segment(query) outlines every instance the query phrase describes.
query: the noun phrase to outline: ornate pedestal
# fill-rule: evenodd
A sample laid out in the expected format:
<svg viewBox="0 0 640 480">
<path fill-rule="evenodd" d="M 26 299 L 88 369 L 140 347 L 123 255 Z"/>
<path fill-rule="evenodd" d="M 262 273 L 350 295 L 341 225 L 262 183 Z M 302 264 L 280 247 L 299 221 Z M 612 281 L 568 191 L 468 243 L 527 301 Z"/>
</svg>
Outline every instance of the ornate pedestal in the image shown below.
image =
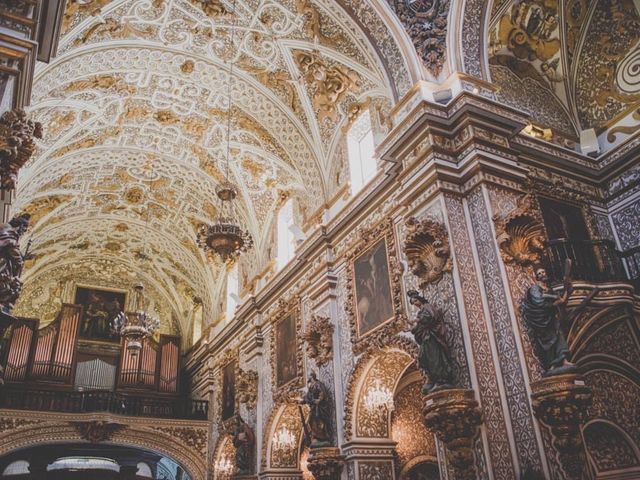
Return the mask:
<svg viewBox="0 0 640 480">
<path fill-rule="evenodd" d="M 538 420 L 549 429 L 552 435 L 552 443 L 557 452 L 557 458 L 563 470 L 566 479 L 578 479 L 582 478 L 583 469 L 586 462 L 580 429 L 587 417 L 587 410 L 592 401 L 592 393 L 578 374 L 564 374 L 545 378 L 531 385 L 532 391 L 531 397 L 533 409 Z"/>
<path fill-rule="evenodd" d="M 335 447 L 316 447 L 311 448 L 307 462 L 307 466 L 309 470 L 314 476 L 315 480 L 331 480 L 339 478 L 344 465 L 344 456 L 341 455 L 339 449 Z"/>
<path fill-rule="evenodd" d="M 427 395 L 423 412 L 427 426 L 445 446 L 447 450 L 447 458 L 455 473 L 455 480 L 473 479 L 477 478 L 474 451 L 474 444 L 479 432 L 479 427 L 482 422 L 482 415 L 473 390 L 457 389 L 446 389 Z"/>
</svg>

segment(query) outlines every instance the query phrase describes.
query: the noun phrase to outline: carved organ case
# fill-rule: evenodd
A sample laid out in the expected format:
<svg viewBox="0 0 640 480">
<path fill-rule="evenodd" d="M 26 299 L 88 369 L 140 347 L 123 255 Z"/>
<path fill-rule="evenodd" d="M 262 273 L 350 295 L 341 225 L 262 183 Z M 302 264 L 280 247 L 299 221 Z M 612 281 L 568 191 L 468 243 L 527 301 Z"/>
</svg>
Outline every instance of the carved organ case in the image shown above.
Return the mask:
<svg viewBox="0 0 640 480">
<path fill-rule="evenodd" d="M 81 305 L 63 304 L 59 314 L 53 322 L 39 330 L 37 319 L 21 319 L 11 330 L 4 346 L 3 362 L 6 366 L 4 379 L 7 384 L 28 384 L 36 389 L 38 383 L 54 384 L 64 390 L 91 391 L 95 390 L 127 392 L 154 392 L 170 396 L 178 394 L 180 365 L 180 337 L 172 335 L 160 335 L 158 339 L 145 338 L 141 350 L 136 356 L 126 349 L 124 342 L 114 343 L 89 341 L 80 338 L 81 322 L 83 309 Z"/>
</svg>

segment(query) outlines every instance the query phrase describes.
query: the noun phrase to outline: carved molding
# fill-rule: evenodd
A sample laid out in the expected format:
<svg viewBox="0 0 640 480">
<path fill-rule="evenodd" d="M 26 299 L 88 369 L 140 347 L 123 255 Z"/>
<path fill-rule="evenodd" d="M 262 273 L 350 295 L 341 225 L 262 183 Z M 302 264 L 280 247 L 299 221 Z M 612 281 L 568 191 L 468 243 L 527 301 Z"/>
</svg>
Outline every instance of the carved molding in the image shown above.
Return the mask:
<svg viewBox="0 0 640 480">
<path fill-rule="evenodd" d="M 154 430 L 161 432 L 173 438 L 178 440 L 188 447 L 197 451 L 205 455 L 207 454 L 207 428 L 181 427 L 172 427 L 168 426 L 166 427 L 154 427 Z"/>
<path fill-rule="evenodd" d="M 98 443 L 108 441 L 117 433 L 127 428 L 126 425 L 105 421 L 79 421 L 77 422 L 70 422 L 80 436 L 82 438 L 92 443 Z"/>
<path fill-rule="evenodd" d="M 15 184 L 19 170 L 31 157 L 36 147 L 34 138 L 42 139 L 42 124 L 28 119 L 27 114 L 22 109 L 16 109 L 5 112 L 0 118 L 0 185 L 2 189 L 11 190 L 15 188 Z"/>
<path fill-rule="evenodd" d="M 540 262 L 541 256 L 544 250 L 544 244 L 546 236 L 541 215 L 532 194 L 527 194 L 519 200 L 515 209 L 505 215 L 495 215 L 493 219 L 495 224 L 496 236 L 502 258 L 505 263 L 514 263 L 521 266 L 529 266 Z"/>
<path fill-rule="evenodd" d="M 404 250 L 411 272 L 422 280 L 419 288 L 424 289 L 426 285 L 439 279 L 443 273 L 452 271 L 453 266 L 447 230 L 443 224 L 427 219 L 421 221 L 412 216 L 407 220 L 406 225 L 408 233 L 404 243 Z"/>
<path fill-rule="evenodd" d="M 388 345 L 391 338 L 406 327 L 408 323 L 402 300 L 402 281 L 403 267 L 399 260 L 395 242 L 393 223 L 392 218 L 387 218 L 375 226 L 361 230 L 357 236 L 357 242 L 346 255 L 346 273 L 347 277 L 346 288 L 345 309 L 349 321 L 354 353 L 359 354 L 370 349 L 381 349 Z M 391 320 L 360 337 L 358 331 L 356 313 L 356 292 L 354 282 L 354 263 L 358 256 L 365 252 L 381 239 L 385 240 L 389 270 L 391 294 L 393 305 L 394 316 Z"/>
<path fill-rule="evenodd" d="M 307 467 L 312 474 L 315 480 L 332 480 L 340 478 L 341 473 L 344 465 L 344 456 L 340 455 L 340 448 L 332 447 L 319 447 L 310 449 L 307 461 Z"/>
<path fill-rule="evenodd" d="M 314 360 L 319 367 L 323 366 L 331 360 L 333 348 L 333 339 L 334 325 L 328 317 L 313 315 L 302 337 L 306 344 L 306 352 L 308 357 Z"/>
<path fill-rule="evenodd" d="M 246 370 L 239 369 L 236 385 L 237 402 L 245 405 L 250 409 L 256 409 L 258 393 L 258 372 L 254 370 Z"/>
<path fill-rule="evenodd" d="M 480 426 L 483 421 L 481 411 L 473 390 L 459 389 L 449 389 L 436 392 L 428 395 L 425 399 L 425 406 L 423 411 L 426 425 L 447 448 L 447 458 L 455 474 L 454 478 L 462 480 L 470 480 L 478 478 L 475 459 L 475 440 L 480 432 Z"/>
<path fill-rule="evenodd" d="M 584 447 L 582 440 L 581 428 L 587 420 L 589 407 L 592 403 L 592 393 L 590 388 L 585 385 L 584 379 L 575 374 L 567 374 L 548 377 L 531 384 L 531 397 L 533 409 L 538 420 L 549 429 L 552 435 L 552 444 L 556 451 L 558 460 L 566 479 L 575 480 L 583 478 L 586 461 Z"/>
<path fill-rule="evenodd" d="M 17 429 L 24 426 L 29 426 L 41 423 L 41 421 L 37 420 L 29 420 L 22 418 L 18 418 L 0 417 L 0 434 L 13 430 Z"/>
<path fill-rule="evenodd" d="M 304 362 L 302 332 L 302 322 L 299 296 L 295 295 L 290 300 L 279 299 L 277 307 L 270 320 L 271 326 L 271 334 L 270 351 L 273 395 L 274 403 L 289 402 L 295 397 L 299 396 L 299 391 L 304 385 Z M 296 330 L 296 345 L 292 347 L 296 349 L 297 372 L 297 376 L 286 384 L 281 386 L 277 386 L 277 340 L 276 335 L 277 325 L 291 314 L 295 320 Z"/>
</svg>

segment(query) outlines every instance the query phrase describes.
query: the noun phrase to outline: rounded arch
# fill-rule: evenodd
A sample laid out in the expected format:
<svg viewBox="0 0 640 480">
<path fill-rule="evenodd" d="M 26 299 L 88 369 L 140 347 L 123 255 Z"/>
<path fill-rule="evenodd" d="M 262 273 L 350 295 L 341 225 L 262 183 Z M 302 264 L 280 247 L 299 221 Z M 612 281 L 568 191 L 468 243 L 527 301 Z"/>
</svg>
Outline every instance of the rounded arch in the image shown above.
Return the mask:
<svg viewBox="0 0 640 480">
<path fill-rule="evenodd" d="M 176 441 L 176 437 L 153 429 L 146 430 L 135 428 L 126 428 L 120 430 L 104 443 L 108 444 L 149 450 L 170 458 L 182 467 L 192 480 L 206 480 L 206 466 L 202 452 L 192 446 Z M 42 422 L 6 432 L 0 438 L 0 456 L 19 450 L 39 445 L 87 442 L 69 422 Z"/>
<path fill-rule="evenodd" d="M 426 480 L 435 480 L 440 478 L 437 458 L 429 455 L 425 455 L 414 458 L 413 460 L 403 467 L 399 474 L 399 480 L 411 480 L 419 478 Z"/>
<path fill-rule="evenodd" d="M 640 449 L 624 430 L 614 423 L 604 420 L 595 420 L 586 424 L 583 430 L 586 451 L 591 465 L 595 469 L 596 476 L 612 471 L 629 470 L 640 474 Z"/>
<path fill-rule="evenodd" d="M 303 425 L 298 410 L 297 405 L 289 403 L 284 403 L 279 406 L 274 408 L 272 413 L 272 417 L 267 424 L 263 445 L 263 453 L 262 466 L 267 469 L 277 468 L 278 470 L 285 469 L 298 471 L 300 468 L 300 459 L 303 441 Z"/>
<path fill-rule="evenodd" d="M 395 337 L 385 349 L 365 353 L 358 361 L 350 378 L 346 396 L 344 421 L 345 437 L 348 441 L 357 438 L 389 438 L 391 432 L 390 428 L 391 414 L 387 409 L 379 409 L 373 410 L 366 408 L 366 397 L 371 388 L 386 390 L 394 394 L 405 371 L 412 365 L 417 354 L 417 345 L 406 337 Z"/>
<path fill-rule="evenodd" d="M 235 469 L 235 449 L 231 435 L 226 434 L 222 434 L 217 441 L 212 460 L 211 468 L 213 469 L 214 475 L 221 470 L 223 479 L 227 477 L 227 473 L 229 477 Z M 230 467 L 232 471 L 227 471 Z M 217 474 L 216 476 L 213 478 L 217 478 Z"/>
</svg>

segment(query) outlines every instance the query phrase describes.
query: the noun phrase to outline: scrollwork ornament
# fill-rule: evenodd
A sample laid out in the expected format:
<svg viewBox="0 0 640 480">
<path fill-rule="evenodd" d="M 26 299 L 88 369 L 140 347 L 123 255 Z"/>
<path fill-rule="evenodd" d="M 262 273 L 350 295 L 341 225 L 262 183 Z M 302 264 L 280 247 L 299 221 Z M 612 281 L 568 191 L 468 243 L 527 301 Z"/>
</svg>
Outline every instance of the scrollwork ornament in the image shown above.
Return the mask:
<svg viewBox="0 0 640 480">
<path fill-rule="evenodd" d="M 314 360 L 318 366 L 323 366 L 331 360 L 332 356 L 334 326 L 328 317 L 313 315 L 311 321 L 303 335 L 303 339 L 306 343 L 306 352 L 308 357 Z"/>
<path fill-rule="evenodd" d="M 2 189 L 11 190 L 15 188 L 18 172 L 23 165 L 30 159 L 36 147 L 34 139 L 42 139 L 42 124 L 28 119 L 26 112 L 20 109 L 5 112 L 0 118 L 0 185 Z"/>
<path fill-rule="evenodd" d="M 240 369 L 238 373 L 236 389 L 238 401 L 241 404 L 246 404 L 247 407 L 251 409 L 255 408 L 257 404 L 258 390 L 258 372 L 254 370 L 247 370 L 247 371 Z"/>
<path fill-rule="evenodd" d="M 80 437 L 92 443 L 98 443 L 108 441 L 118 432 L 126 428 L 126 425 L 104 421 L 81 421 L 77 422 L 71 422 L 73 427 L 75 428 Z"/>
<path fill-rule="evenodd" d="M 408 233 L 404 243 L 404 250 L 411 272 L 421 279 L 420 288 L 424 289 L 427 285 L 441 278 L 442 274 L 452 270 L 452 262 L 448 234 L 444 225 L 429 219 L 421 220 L 411 217 L 406 222 Z"/>
<path fill-rule="evenodd" d="M 496 237 L 500 250 L 502 258 L 505 263 L 514 263 L 521 266 L 529 266 L 540 262 L 541 255 L 544 250 L 544 244 L 546 237 L 541 216 L 532 194 L 527 194 L 519 200 L 515 209 L 503 216 L 497 215 L 493 217 L 496 233 Z"/>
</svg>

